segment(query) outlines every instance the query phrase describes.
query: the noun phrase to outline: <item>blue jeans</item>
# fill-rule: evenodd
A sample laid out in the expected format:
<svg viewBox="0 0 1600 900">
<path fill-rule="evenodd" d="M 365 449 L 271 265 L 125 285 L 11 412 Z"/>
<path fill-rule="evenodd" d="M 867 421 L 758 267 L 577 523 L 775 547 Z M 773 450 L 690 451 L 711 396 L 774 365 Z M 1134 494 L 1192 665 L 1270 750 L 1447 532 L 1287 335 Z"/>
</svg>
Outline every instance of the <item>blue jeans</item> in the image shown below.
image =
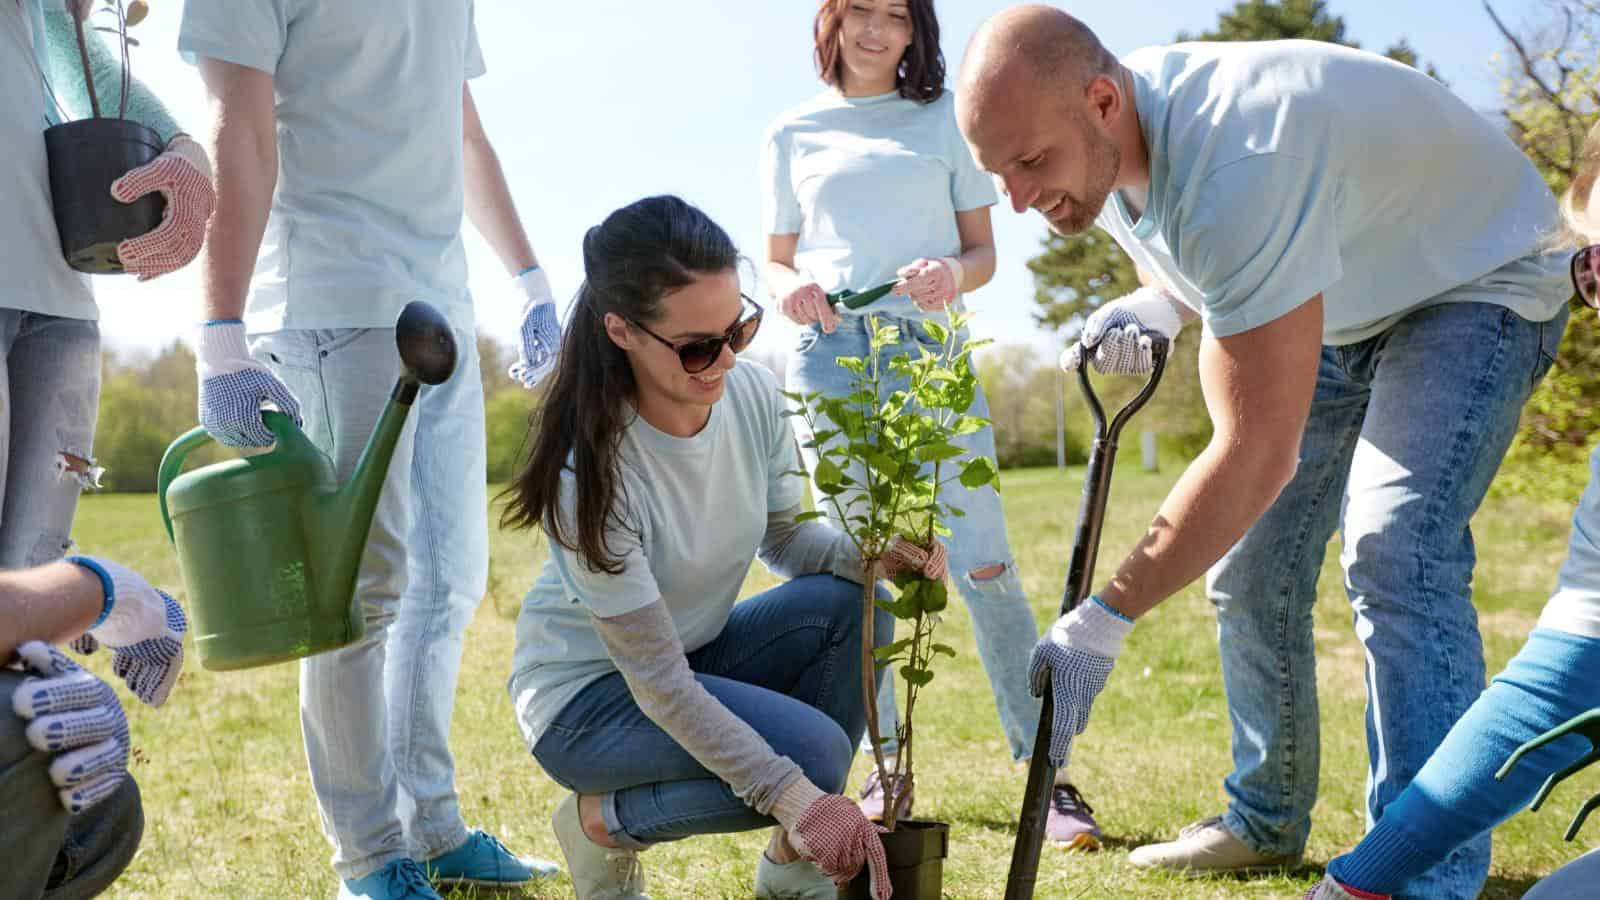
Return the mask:
<svg viewBox="0 0 1600 900">
<path fill-rule="evenodd" d="M 865 721 L 861 674 L 861 586 L 827 574 L 801 577 L 734 605 L 724 630 L 713 641 L 687 655 L 698 682 L 734 714 L 754 728 L 778 754 L 791 758 L 822 791 L 842 792 Z M 756 812 L 640 711 L 620 673 L 612 673 L 589 684 L 561 711 L 532 750 L 536 760 L 554 781 L 579 794 L 598 794 L 608 831 L 621 846 L 635 848 L 701 834 L 738 832 L 776 824 L 774 819 Z M 891 617 L 879 609 L 874 622 L 876 647 L 891 641 Z"/>
<path fill-rule="evenodd" d="M 1323 350 L 1312 409 L 1303 435 L 1298 472 L 1267 512 L 1208 574 L 1208 594 L 1217 608 L 1222 668 L 1233 729 L 1234 770 L 1224 783 L 1231 802 L 1223 821 L 1230 831 L 1261 853 L 1298 854 L 1305 846 L 1317 790 L 1320 745 L 1312 614 L 1325 549 L 1336 527 L 1343 529 L 1342 565 L 1358 638 L 1367 650 L 1368 822 L 1377 821 L 1484 687 L 1485 672 L 1470 583 L 1476 556 L 1469 524 L 1516 430 L 1522 405 L 1551 364 L 1566 322 L 1566 310 L 1547 323 L 1530 322 L 1497 305 L 1462 301 L 1423 308 L 1368 341 Z M 1413 884 L 1416 897 L 1474 896 L 1488 869 L 1487 836 L 1467 844 Z"/>
<path fill-rule="evenodd" d="M 98 322 L 0 308 L 0 505 L 0 569 L 27 568 L 61 558 L 71 546 L 70 529 L 81 490 L 94 484 L 92 448 L 99 398 L 101 367 Z"/>
<path fill-rule="evenodd" d="M 392 458 L 358 576 L 356 591 L 365 612 L 366 634 L 358 643 L 304 660 L 301 665 L 301 721 L 311 776 L 325 830 L 334 848 L 333 864 L 341 879 L 359 879 L 402 857 L 429 859 L 461 845 L 468 838 L 455 793 L 453 760 L 448 741 L 464 633 L 487 587 L 487 533 L 484 404 L 472 323 L 455 323 L 457 371 L 444 384 L 422 387 Z M 393 329 L 286 330 L 252 336 L 252 352 L 281 378 L 301 403 L 305 433 L 332 458 L 340 482 L 347 480 L 387 402 L 400 368 Z"/>
<path fill-rule="evenodd" d="M 1039 701 L 1030 694 L 1027 676 L 1031 650 L 1040 635 L 1011 554 L 999 493 L 988 485 L 974 491 L 953 480 L 943 488 L 940 499 L 964 511 L 966 516 L 950 518 L 949 563 L 950 576 L 969 611 L 980 657 L 990 680 L 1003 730 L 1015 760 L 1030 757 L 1040 710 Z M 787 363 L 787 389 L 794 392 L 821 392 L 829 397 L 851 394 L 854 375 L 834 362 L 839 357 L 869 357 L 870 351 L 865 317 L 845 315 L 831 335 L 814 325 L 805 328 Z M 915 358 L 919 346 L 939 349 L 916 321 L 879 316 L 879 325 L 898 325 L 902 340 L 884 351 L 885 361 L 901 351 Z M 973 455 L 995 459 L 994 433 L 990 427 L 951 441 Z M 879 717 L 886 733 L 897 719 L 893 678 L 884 678 L 878 698 Z M 987 418 L 990 412 L 981 386 L 969 414 Z M 802 446 L 812 437 L 802 417 L 792 418 Z M 808 472 L 816 470 L 816 450 L 801 449 Z M 833 508 L 816 495 L 816 506 L 838 524 Z M 886 378 L 886 391 L 904 387 L 904 379 Z M 891 753 L 897 746 L 891 734 L 883 747 Z M 864 483 L 863 472 L 853 471 L 849 474 Z"/>
</svg>

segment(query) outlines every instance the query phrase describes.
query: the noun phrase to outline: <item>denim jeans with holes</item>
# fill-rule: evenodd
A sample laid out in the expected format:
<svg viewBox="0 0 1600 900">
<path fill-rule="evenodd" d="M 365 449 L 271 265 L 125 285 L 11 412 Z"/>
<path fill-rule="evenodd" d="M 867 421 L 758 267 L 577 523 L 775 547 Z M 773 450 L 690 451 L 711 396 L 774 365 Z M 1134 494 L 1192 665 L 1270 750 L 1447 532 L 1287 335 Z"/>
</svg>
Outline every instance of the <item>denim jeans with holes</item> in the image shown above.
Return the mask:
<svg viewBox="0 0 1600 900">
<path fill-rule="evenodd" d="M 97 481 L 92 449 L 99 398 L 101 369 L 98 322 L 0 308 L 0 505 L 0 569 L 26 568 L 59 559 L 71 548 L 70 530 L 81 491 Z"/>
<path fill-rule="evenodd" d="M 991 683 L 1003 732 L 1015 760 L 1030 757 L 1040 710 L 1039 701 L 1030 694 L 1027 676 L 1030 654 L 1040 634 L 1011 555 L 999 493 L 991 486 L 970 490 L 954 480 L 945 485 L 940 499 L 964 511 L 965 515 L 949 519 L 949 576 L 968 609 L 980 657 Z M 805 328 L 787 363 L 787 390 L 794 392 L 821 392 L 832 397 L 850 394 L 854 375 L 834 362 L 838 358 L 870 356 L 866 316 L 844 315 L 831 335 L 814 325 Z M 900 352 L 916 358 L 919 347 L 939 348 L 915 321 L 879 316 L 878 325 L 899 327 L 901 341 L 883 351 L 885 361 Z M 994 430 L 987 428 L 952 441 L 973 455 L 995 459 Z M 897 717 L 893 678 L 885 677 L 878 696 L 879 716 L 886 732 Z M 986 396 L 980 387 L 969 414 L 986 418 L 989 414 Z M 803 418 L 792 417 L 801 445 L 811 437 Z M 807 471 L 814 471 L 818 454 L 801 446 Z M 889 377 L 886 390 L 904 388 L 904 380 Z M 833 509 L 816 494 L 818 507 L 836 519 Z M 891 738 L 884 746 L 890 753 L 897 747 Z M 849 474 L 864 482 L 860 471 Z"/>
<path fill-rule="evenodd" d="M 453 322 L 458 351 L 456 371 L 444 384 L 422 387 L 391 460 L 357 578 L 356 592 L 365 613 L 366 635 L 355 644 L 301 661 L 301 720 L 311 778 L 325 830 L 334 848 L 333 865 L 342 879 L 358 879 L 402 857 L 429 859 L 457 847 L 468 838 L 456 796 L 449 733 L 465 630 L 487 587 L 487 549 L 484 407 L 472 322 Z M 393 329 L 284 330 L 252 336 L 251 353 L 281 378 L 300 402 L 307 436 L 330 456 L 341 483 L 348 479 L 387 402 L 400 368 Z"/>
<path fill-rule="evenodd" d="M 1374 338 L 1351 345 L 1324 347 L 1311 412 L 1302 437 L 1299 470 L 1268 511 L 1207 575 L 1208 595 L 1217 608 L 1222 668 L 1233 732 L 1234 771 L 1224 781 L 1231 801 L 1223 824 L 1260 853 L 1295 854 L 1304 849 L 1317 792 L 1320 742 L 1312 611 L 1326 548 L 1336 528 L 1342 531 L 1341 565 L 1355 629 L 1366 655 L 1369 825 L 1398 796 L 1485 686 L 1485 669 L 1470 583 L 1476 557 L 1470 523 L 1514 435 L 1524 403 L 1552 363 L 1567 319 L 1565 308 L 1549 323 L 1531 322 L 1498 305 L 1456 301 L 1417 310 Z M 1486 835 L 1465 845 L 1414 883 L 1401 897 L 1475 897 L 1486 876 L 1490 842 Z"/>
</svg>

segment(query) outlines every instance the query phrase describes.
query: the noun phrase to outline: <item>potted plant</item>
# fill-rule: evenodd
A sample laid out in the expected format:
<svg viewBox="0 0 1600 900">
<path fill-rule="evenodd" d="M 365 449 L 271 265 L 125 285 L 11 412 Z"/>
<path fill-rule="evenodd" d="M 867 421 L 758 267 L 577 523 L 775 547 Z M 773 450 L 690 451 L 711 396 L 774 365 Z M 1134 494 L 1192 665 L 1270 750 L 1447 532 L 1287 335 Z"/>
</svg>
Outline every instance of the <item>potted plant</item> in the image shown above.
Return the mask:
<svg viewBox="0 0 1600 900">
<path fill-rule="evenodd" d="M 44 131 L 53 209 L 64 256 L 73 269 L 93 274 L 119 273 L 125 270 L 116 252 L 121 241 L 149 232 L 161 224 L 165 202 L 159 194 L 150 194 L 131 203 L 121 203 L 111 196 L 111 184 L 128 171 L 154 160 L 162 151 L 162 139 L 153 129 L 125 118 L 131 82 L 129 51 L 139 43 L 127 33 L 149 12 L 145 0 L 55 0 L 63 3 L 75 29 L 79 54 L 92 117 L 53 125 Z M 120 60 L 120 89 L 115 110 L 101 104 L 90 59 L 88 30 L 110 34 Z"/>
<path fill-rule="evenodd" d="M 916 357 L 901 352 L 885 359 L 886 348 L 899 342 L 898 328 L 869 318 L 870 354 L 868 358 L 840 358 L 837 363 L 854 373 L 851 393 L 843 397 L 790 393 L 791 415 L 803 416 L 812 436 L 804 445 L 817 453 L 813 478 L 825 508 L 802 515 L 812 519 L 831 512 L 860 550 L 865 570 L 863 594 L 863 693 L 875 765 L 886 792 L 883 838 L 896 900 L 941 897 L 943 860 L 947 854 L 948 824 L 936 821 L 896 820 L 901 795 L 913 789 L 915 774 L 915 717 L 921 692 L 936 676 L 932 665 L 939 656 L 955 657 L 956 650 L 933 639 L 949 597 L 947 585 L 916 572 L 895 577 L 890 600 L 878 600 L 875 588 L 890 541 L 898 535 L 926 549 L 950 533 L 944 521 L 963 512 L 939 500 L 939 487 L 955 479 L 971 489 L 997 484 L 997 473 L 988 458 L 972 457 L 952 440 L 988 425 L 987 420 L 967 414 L 978 388 L 970 353 L 985 340 L 959 345 L 958 336 L 970 316 L 952 313 L 946 324 L 927 320 L 920 325 L 938 349 L 921 348 Z M 876 670 L 887 667 L 906 683 L 903 719 L 892 725 L 897 742 L 894 770 L 900 777 L 889 779 L 876 703 Z M 910 633 L 874 651 L 873 609 L 889 611 Z M 841 891 L 841 898 L 869 897 L 866 874 Z"/>
</svg>

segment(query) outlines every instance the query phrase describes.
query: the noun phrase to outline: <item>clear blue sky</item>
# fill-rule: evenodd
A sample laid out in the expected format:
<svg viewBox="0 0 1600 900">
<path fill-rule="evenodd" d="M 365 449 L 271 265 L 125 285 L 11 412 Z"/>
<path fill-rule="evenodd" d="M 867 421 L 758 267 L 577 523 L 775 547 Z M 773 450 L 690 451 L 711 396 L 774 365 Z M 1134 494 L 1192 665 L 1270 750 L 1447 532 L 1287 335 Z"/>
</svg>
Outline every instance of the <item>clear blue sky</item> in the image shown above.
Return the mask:
<svg viewBox="0 0 1600 900">
<path fill-rule="evenodd" d="M 685 2 L 477 0 L 477 21 L 489 74 L 473 82 L 475 98 L 504 164 L 520 212 L 564 307 L 581 279 L 580 237 L 614 208 L 651 193 L 675 192 L 703 208 L 732 233 L 744 252 L 758 261 L 762 245 L 756 163 L 762 129 L 776 114 L 821 90 L 810 63 L 813 0 L 689 0 Z M 1377 51 L 1403 35 L 1467 102 L 1487 112 L 1495 107 L 1498 79 L 1491 57 L 1501 46 L 1481 4 L 1467 0 L 1331 0 L 1356 40 Z M 182 335 L 198 313 L 198 265 L 143 286 L 123 277 L 95 279 L 108 342 L 117 347 L 155 347 Z M 1037 250 L 1045 229 L 1039 218 L 995 207 L 998 275 L 969 301 L 978 314 L 975 332 L 1004 342 L 1050 344 L 1031 319 L 1033 285 L 1024 264 Z M 1080 0 L 1056 3 L 1086 20 L 1118 54 L 1210 27 L 1232 0 Z M 209 120 L 197 74 L 175 54 L 179 1 L 156 0 L 147 21 L 136 30 L 135 72 L 163 96 L 186 127 L 204 134 Z M 480 327 L 510 342 L 518 311 L 498 262 L 468 225 L 467 243 Z M 937 0 L 946 57 L 954 73 L 967 40 L 982 20 L 1010 4 L 1004 0 Z M 767 352 L 787 349 L 794 329 L 772 315 L 759 343 Z M 1527 0 L 1499 0 L 1496 7 L 1520 16 Z"/>
</svg>

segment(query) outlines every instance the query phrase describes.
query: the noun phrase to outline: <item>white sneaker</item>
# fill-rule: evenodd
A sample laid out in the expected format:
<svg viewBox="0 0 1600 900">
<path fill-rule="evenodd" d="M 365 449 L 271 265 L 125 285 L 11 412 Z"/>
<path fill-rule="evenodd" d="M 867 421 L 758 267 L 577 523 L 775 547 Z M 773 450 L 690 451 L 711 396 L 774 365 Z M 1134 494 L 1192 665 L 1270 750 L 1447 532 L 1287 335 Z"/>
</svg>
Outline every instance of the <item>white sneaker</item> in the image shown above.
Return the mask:
<svg viewBox="0 0 1600 900">
<path fill-rule="evenodd" d="M 552 828 L 563 852 L 578 900 L 650 900 L 644 893 L 644 878 L 637 851 L 602 847 L 590 840 L 583 830 L 578 811 L 577 794 L 568 794 L 552 816 Z"/>
<path fill-rule="evenodd" d="M 1129 864 L 1141 868 L 1158 868 L 1194 874 L 1213 872 L 1254 873 L 1275 871 L 1299 863 L 1300 855 L 1271 856 L 1258 853 L 1230 832 L 1223 824 L 1220 815 L 1191 824 L 1182 829 L 1177 840 L 1138 847 L 1129 854 Z"/>
<path fill-rule="evenodd" d="M 835 900 L 840 892 L 832 879 L 825 875 L 810 861 L 801 859 L 785 864 L 776 863 L 763 851 L 757 868 L 755 882 L 755 895 L 758 900 Z"/>
</svg>

